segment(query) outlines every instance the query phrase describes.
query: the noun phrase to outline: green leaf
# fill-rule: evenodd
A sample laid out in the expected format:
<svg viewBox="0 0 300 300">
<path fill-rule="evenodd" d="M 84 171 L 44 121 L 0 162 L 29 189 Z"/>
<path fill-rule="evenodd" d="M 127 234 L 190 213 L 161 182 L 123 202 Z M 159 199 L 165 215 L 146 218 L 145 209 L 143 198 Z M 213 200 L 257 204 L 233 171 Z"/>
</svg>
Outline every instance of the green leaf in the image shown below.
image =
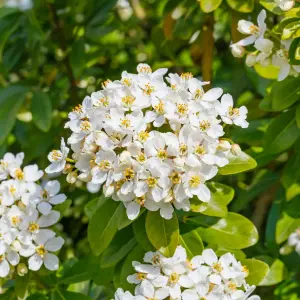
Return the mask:
<svg viewBox="0 0 300 300">
<path fill-rule="evenodd" d="M 17 14 L 10 14 L 12 15 L 8 15 L 0 19 L 0 64 L 2 61 L 3 51 L 6 43 L 8 39 L 11 35 L 18 27 L 20 24 L 19 19 L 19 15 Z"/>
<path fill-rule="evenodd" d="M 0 19 L 3 18 L 8 15 L 19 13 L 19 11 L 16 7 L 12 7 L 2 6 L 4 7 L 0 7 Z"/>
<path fill-rule="evenodd" d="M 300 100 L 299 93 L 300 95 L 300 80 L 297 78 L 288 78 L 283 81 L 279 82 L 278 82 L 274 85 L 271 91 L 270 95 L 272 103 L 272 111 L 282 111 L 291 106 L 296 102 Z"/>
<path fill-rule="evenodd" d="M 24 298 L 26 294 L 29 282 L 30 273 L 29 272 L 24 276 L 18 276 L 16 277 L 15 286 L 15 291 L 17 296 L 21 298 Z"/>
<path fill-rule="evenodd" d="M 237 12 L 247 13 L 252 12 L 254 8 L 254 0 L 227 0 L 228 5 L 234 10 L 239 11 Z"/>
<path fill-rule="evenodd" d="M 259 286 L 271 286 L 279 283 L 283 281 L 287 276 L 287 269 L 283 262 L 281 260 L 266 256 L 260 256 L 257 258 L 263 261 L 269 265 L 269 272 L 265 278 L 260 282 Z"/>
<path fill-rule="evenodd" d="M 289 54 L 290 64 L 295 65 L 300 65 L 300 37 L 299 37 L 295 39 L 294 39 L 291 44 L 289 50 Z"/>
<path fill-rule="evenodd" d="M 93 300 L 90 297 L 82 294 L 68 291 L 59 291 L 58 289 L 54 291 L 53 292 L 51 296 L 51 300 Z"/>
<path fill-rule="evenodd" d="M 109 286 L 113 279 L 115 272 L 115 267 L 111 267 L 109 268 L 99 268 L 97 272 L 94 273 L 92 279 L 97 285 L 102 286 Z"/>
<path fill-rule="evenodd" d="M 295 219 L 291 217 L 286 214 L 283 214 L 283 217 L 277 222 L 276 231 L 276 240 L 277 244 L 280 244 L 287 240 L 290 234 L 294 232 L 300 225 L 300 219 Z"/>
<path fill-rule="evenodd" d="M 297 219 L 297 218 L 300 219 L 300 195 L 297 195 L 297 196 L 290 200 L 290 201 L 284 211 L 291 217 Z"/>
<path fill-rule="evenodd" d="M 62 276 L 58 279 L 60 284 L 71 284 L 85 281 L 91 279 L 93 275 L 93 272 L 97 272 L 98 271 L 96 267 L 94 266 L 99 266 L 99 262 L 97 258 L 90 256 L 88 256 L 76 262 L 70 267 L 69 267 L 63 272 Z"/>
<path fill-rule="evenodd" d="M 233 249 L 243 249 L 251 246 L 257 243 L 258 239 L 258 233 L 256 228 L 252 222 L 243 216 L 235 213 L 229 212 L 226 218 L 209 218 L 197 217 L 191 218 L 186 221 L 196 225 L 205 226 L 209 228 L 204 228 L 200 227 L 197 229 L 201 236 L 202 240 L 208 243 L 219 245 L 226 248 Z"/>
<path fill-rule="evenodd" d="M 55 211 L 61 212 L 60 213 L 60 219 L 64 217 L 68 211 L 72 203 L 72 200 L 70 199 L 65 200 L 63 203 L 61 203 L 55 206 Z"/>
<path fill-rule="evenodd" d="M 218 257 L 219 257 L 229 252 L 234 255 L 236 259 L 242 261 L 240 260 L 246 259 L 246 255 L 242 250 L 238 249 L 230 249 L 220 246 L 212 244 L 210 244 L 206 247 L 213 249 Z"/>
<path fill-rule="evenodd" d="M 209 13 L 215 10 L 219 7 L 222 2 L 222 0 L 200 0 L 200 6 L 203 12 L 208 13 Z"/>
<path fill-rule="evenodd" d="M 136 240 L 141 247 L 147 252 L 150 251 L 154 251 L 155 249 L 152 245 L 147 236 L 145 224 L 146 222 L 146 214 L 143 214 L 141 217 L 136 220 L 133 224 L 133 229 Z"/>
<path fill-rule="evenodd" d="M 192 201 L 191 206 L 191 210 L 195 212 L 200 212 L 205 215 L 211 216 L 222 217 L 226 216 L 228 212 L 227 206 L 232 200 L 234 196 L 234 190 L 230 187 L 226 185 L 219 183 L 213 182 L 207 184 L 211 192 L 211 198 L 208 203 L 202 202 L 197 199 L 196 201 Z"/>
<path fill-rule="evenodd" d="M 154 212 L 148 211 L 146 219 L 146 232 L 149 239 L 153 246 L 165 256 L 170 257 L 174 255 L 177 246 L 179 242 L 179 229 L 178 220 L 176 214 L 173 214 L 172 219 L 168 220 L 161 217 L 159 211 Z"/>
<path fill-rule="evenodd" d="M 264 7 L 271 12 L 275 14 L 280 15 L 284 13 L 275 2 L 276 1 L 270 0 L 260 0 L 260 4 Z"/>
<path fill-rule="evenodd" d="M 70 54 L 70 63 L 74 73 L 76 79 L 79 79 L 83 72 L 86 66 L 85 65 L 86 60 L 85 53 L 85 44 L 83 39 L 78 39 L 80 40 L 77 40 L 73 43 Z"/>
<path fill-rule="evenodd" d="M 52 122 L 52 104 L 50 99 L 47 93 L 41 91 L 37 91 L 33 93 L 31 108 L 32 113 L 33 121 L 38 128 L 42 131 L 44 132 L 48 132 L 50 130 Z"/>
<path fill-rule="evenodd" d="M 219 174 L 222 175 L 230 175 L 239 173 L 247 171 L 252 169 L 256 167 L 257 165 L 256 161 L 251 157 L 247 154 L 243 152 L 238 156 L 234 155 L 230 152 L 228 156 L 229 164 L 223 167 L 219 168 Z"/>
<path fill-rule="evenodd" d="M 93 199 L 87 203 L 84 207 L 84 212 L 90 220 L 99 207 L 101 207 L 105 202 L 110 200 L 113 201 L 112 199 L 104 197 L 104 195 L 103 195 L 94 199 Z"/>
<path fill-rule="evenodd" d="M 113 240 L 106 250 L 103 252 L 100 263 L 101 268 L 105 268 L 114 266 L 126 256 L 136 244 L 136 241 L 134 237 L 132 239 L 132 230 L 123 230 L 119 232 L 118 232 Z"/>
<path fill-rule="evenodd" d="M 249 272 L 249 274 L 246 278 L 246 280 L 247 284 L 252 285 L 259 285 L 262 280 L 267 276 L 269 272 L 269 268 L 268 264 L 267 264 L 262 261 L 255 259 L 246 259 L 242 261 L 242 264 L 246 266 L 248 268 Z"/>
<path fill-rule="evenodd" d="M 297 127 L 300 129 L 300 105 L 299 103 L 296 107 L 296 115 L 295 113 Z"/>
<path fill-rule="evenodd" d="M 30 89 L 29 87 L 21 85 L 11 85 L 7 87 L 0 89 L 0 104 L 1 108 L 0 113 L 0 144 L 3 142 L 10 132 L 15 124 L 16 116 L 23 103 L 26 94 Z"/>
<path fill-rule="evenodd" d="M 290 110 L 282 113 L 273 120 L 267 130 L 265 136 L 265 150 L 269 153 L 273 154 L 282 152 L 286 150 L 291 147 L 300 136 L 300 131 L 296 125 L 295 116 L 295 109 Z"/>
<path fill-rule="evenodd" d="M 88 238 L 91 248 L 93 252 L 96 256 L 100 255 L 108 246 L 112 240 L 118 228 L 118 218 L 117 209 L 119 204 L 111 199 L 103 203 L 97 210 L 92 217 L 89 224 L 88 229 Z"/>
<path fill-rule="evenodd" d="M 145 254 L 144 250 L 139 246 L 141 245 L 137 245 L 130 253 L 126 258 L 121 270 L 120 277 L 119 279 L 121 284 L 121 287 L 125 290 L 133 291 L 135 287 L 135 286 L 129 283 L 128 284 L 127 277 L 132 274 L 136 273 L 135 269 L 133 268 L 132 263 L 134 261 L 142 262 Z"/>
<path fill-rule="evenodd" d="M 180 236 L 180 243 L 186 250 L 187 254 L 190 260 L 191 259 L 197 255 L 201 255 L 204 248 L 203 243 L 201 237 L 197 231 L 198 230 L 193 230 L 189 232 Z"/>
<path fill-rule="evenodd" d="M 300 23 L 298 19 L 297 21 L 289 23 L 288 25 L 284 27 L 283 32 L 281 38 L 283 40 L 291 39 L 292 38 L 294 39 L 300 37 Z"/>
<path fill-rule="evenodd" d="M 279 67 L 278 67 L 271 65 L 267 66 L 263 66 L 260 64 L 255 64 L 254 67 L 255 71 L 262 77 L 268 79 L 277 79 L 280 70 Z"/>
</svg>

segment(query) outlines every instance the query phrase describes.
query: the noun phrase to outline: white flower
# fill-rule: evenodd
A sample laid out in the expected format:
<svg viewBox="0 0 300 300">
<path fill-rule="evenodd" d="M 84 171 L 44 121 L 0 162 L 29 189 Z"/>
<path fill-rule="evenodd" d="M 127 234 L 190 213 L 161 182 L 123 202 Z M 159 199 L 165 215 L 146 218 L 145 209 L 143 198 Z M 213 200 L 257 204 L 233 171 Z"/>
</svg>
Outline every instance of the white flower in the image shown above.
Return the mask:
<svg viewBox="0 0 300 300">
<path fill-rule="evenodd" d="M 6 153 L 3 158 L 3 159 L 0 160 L 0 181 L 3 180 L 7 179 L 12 169 L 20 168 L 23 162 L 24 157 L 24 153 L 20 153 L 15 156 L 14 154 L 10 153 Z"/>
<path fill-rule="evenodd" d="M 124 293 L 123 289 L 119 288 L 116 292 L 114 296 L 114 300 L 146 300 L 146 298 L 142 296 L 133 296 L 129 291 L 125 291 Z"/>
<path fill-rule="evenodd" d="M 52 173 L 56 173 L 61 172 L 64 168 L 66 163 L 66 159 L 68 155 L 69 151 L 69 149 L 70 148 L 66 147 L 63 137 L 61 140 L 61 146 L 60 150 L 53 150 L 53 151 L 49 153 L 48 158 L 51 163 L 46 169 L 45 171 L 50 174 Z"/>
<path fill-rule="evenodd" d="M 288 241 L 288 245 L 294 247 L 296 252 L 300 255 L 300 228 L 298 229 L 293 233 L 289 236 Z"/>
<path fill-rule="evenodd" d="M 5 0 L 4 2 L 4 6 L 11 7 L 16 7 L 23 11 L 31 9 L 33 5 L 32 0 Z"/>
<path fill-rule="evenodd" d="M 246 49 L 242 46 L 238 44 L 235 43 L 230 46 L 231 50 L 233 56 L 239 58 L 243 57 L 246 51 Z"/>
<path fill-rule="evenodd" d="M 15 266 L 19 263 L 20 258 L 18 254 L 15 252 L 9 249 L 8 250 L 8 251 L 4 253 L 0 254 L 0 277 L 4 278 L 9 274 L 10 270 L 10 265 Z"/>
<path fill-rule="evenodd" d="M 295 3 L 295 1 L 293 0 L 274 0 L 276 4 L 280 7 L 280 9 L 284 11 L 288 11 L 292 9 L 294 7 Z"/>
<path fill-rule="evenodd" d="M 259 13 L 257 20 L 258 26 L 254 25 L 252 22 L 244 20 L 240 20 L 238 23 L 238 31 L 246 35 L 250 35 L 250 36 L 238 42 L 237 45 L 242 46 L 246 46 L 252 44 L 259 38 L 263 36 L 266 30 L 266 22 L 265 24 L 266 16 L 266 12 L 267 11 L 263 10 Z"/>
<path fill-rule="evenodd" d="M 233 100 L 232 96 L 228 94 L 224 94 L 221 99 L 221 102 L 216 103 L 216 109 L 220 115 L 224 123 L 228 124 L 232 124 L 232 123 L 243 128 L 247 128 L 249 124 L 246 120 L 248 111 L 246 107 L 244 106 L 243 106 L 239 108 L 234 108 L 233 105 Z"/>
</svg>

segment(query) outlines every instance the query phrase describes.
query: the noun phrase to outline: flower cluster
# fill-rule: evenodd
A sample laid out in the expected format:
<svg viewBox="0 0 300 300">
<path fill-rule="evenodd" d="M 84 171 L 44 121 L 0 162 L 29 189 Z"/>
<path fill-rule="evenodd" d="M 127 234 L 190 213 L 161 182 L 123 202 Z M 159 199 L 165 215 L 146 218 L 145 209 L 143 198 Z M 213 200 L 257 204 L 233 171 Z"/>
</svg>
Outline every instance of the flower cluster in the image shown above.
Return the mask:
<svg viewBox="0 0 300 300">
<path fill-rule="evenodd" d="M 288 244 L 289 246 L 294 248 L 296 252 L 300 255 L 300 228 L 299 228 L 289 236 L 288 240 Z"/>
<path fill-rule="evenodd" d="M 243 39 L 236 43 L 231 45 L 232 54 L 236 57 L 243 57 L 247 52 L 246 61 L 247 66 L 251 67 L 257 64 L 264 66 L 274 65 L 280 69 L 278 76 L 278 80 L 281 81 L 285 79 L 288 75 L 297 76 L 300 72 L 300 66 L 296 65 L 291 65 L 289 61 L 289 50 L 293 39 L 283 40 L 279 40 L 268 30 L 265 22 L 266 18 L 266 11 L 262 10 L 258 16 L 257 20 L 258 26 L 249 21 L 245 20 L 240 20 L 238 23 L 238 31 L 248 36 L 247 38 Z M 250 51 L 246 51 L 245 47 L 250 45 L 254 45 L 255 51 Z"/>
<path fill-rule="evenodd" d="M 24 274 L 28 269 L 36 271 L 43 265 L 50 270 L 56 270 L 58 267 L 58 257 L 52 253 L 58 251 L 62 246 L 64 241 L 61 237 L 57 237 L 55 232 L 48 228 L 58 222 L 61 213 L 51 209 L 55 205 L 64 202 L 67 197 L 63 194 L 59 194 L 60 186 L 59 181 L 50 181 L 40 184 L 36 183 L 43 177 L 43 171 L 39 170 L 37 165 L 30 165 L 23 168 L 21 166 L 23 162 L 24 154 L 20 153 L 15 156 L 11 153 L 6 153 L 0 161 L 0 265 L 0 277 L 7 277 L 16 267 L 19 274 Z M 28 268 L 26 266 L 28 258 Z"/>
<path fill-rule="evenodd" d="M 214 251 L 210 249 L 203 250 L 202 255 L 196 256 L 189 261 L 184 247 L 178 246 L 173 257 L 167 258 L 158 252 L 149 252 L 144 255 L 144 263 L 133 262 L 133 266 L 137 273 L 127 277 L 128 282 L 136 285 L 135 290 L 135 297 L 128 292 L 124 292 L 120 288 L 115 295 L 115 299 L 121 300 L 125 299 L 165 299 L 169 297 L 173 299 L 193 300 L 204 299 L 213 300 L 211 299 L 242 300 L 248 299 L 255 300 L 259 300 L 260 296 L 253 296 L 249 297 L 254 290 L 256 286 L 250 286 L 245 282 L 249 272 L 247 268 L 237 261 L 232 254 L 227 253 L 218 258 Z"/>
<path fill-rule="evenodd" d="M 203 86 L 208 82 L 201 82 L 190 73 L 170 74 L 164 79 L 167 69 L 159 69 L 153 72 L 148 64 L 141 64 L 137 66 L 138 74 L 123 72 L 121 80 L 113 81 L 107 80 L 103 85 L 103 89 L 88 96 L 69 115 L 69 120 L 65 126 L 73 132 L 68 139 L 68 143 L 73 151 L 72 159 L 67 158 L 69 150 L 62 139 L 61 149 L 52 151 L 48 157 L 51 163 L 45 172 L 52 173 L 63 171 L 68 174 L 67 178 L 68 182 L 75 182 L 77 179 L 88 182 L 88 188 L 93 191 L 98 191 L 102 185 L 105 196 L 112 196 L 114 200 L 123 201 L 129 218 L 134 220 L 138 215 L 142 206 L 151 211 L 159 210 L 163 218 L 170 219 L 175 208 L 190 211 L 190 198 L 197 197 L 204 202 L 210 201 L 210 191 L 204 183 L 216 175 L 219 167 L 225 166 L 228 162 L 227 156 L 231 148 L 229 141 L 219 139 L 224 135 L 223 126 L 227 124 L 234 124 L 243 128 L 248 126 L 246 119 L 247 111 L 246 107 L 234 108 L 231 95 L 223 93 L 222 88 L 214 88 L 204 93 Z"/>
</svg>

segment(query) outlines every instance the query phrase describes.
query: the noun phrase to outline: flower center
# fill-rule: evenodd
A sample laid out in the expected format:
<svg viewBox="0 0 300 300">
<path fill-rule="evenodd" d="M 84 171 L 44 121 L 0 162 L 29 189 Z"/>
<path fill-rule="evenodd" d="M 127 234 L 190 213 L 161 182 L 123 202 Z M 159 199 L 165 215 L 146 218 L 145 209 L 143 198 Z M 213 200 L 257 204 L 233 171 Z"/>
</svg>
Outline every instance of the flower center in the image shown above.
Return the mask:
<svg viewBox="0 0 300 300">
<path fill-rule="evenodd" d="M 29 228 L 29 231 L 33 233 L 34 232 L 38 231 L 39 229 L 39 225 L 37 223 L 33 222 L 32 221 L 29 225 L 28 230 Z"/>
<path fill-rule="evenodd" d="M 233 291 L 233 292 L 237 290 L 237 288 L 236 284 L 230 281 L 228 284 L 228 288 Z"/>
<path fill-rule="evenodd" d="M 133 105 L 132 104 L 135 102 L 135 98 L 132 96 L 128 95 L 122 98 L 122 102 L 125 106 L 129 107 Z"/>
<path fill-rule="evenodd" d="M 102 160 L 99 164 L 99 166 L 100 170 L 105 171 L 109 170 L 111 168 L 111 164 L 110 161 L 106 160 Z"/>
<path fill-rule="evenodd" d="M 98 100 L 98 104 L 104 106 L 102 107 L 106 107 L 110 104 L 109 103 L 108 97 L 103 97 Z"/>
<path fill-rule="evenodd" d="M 208 293 L 210 293 L 212 291 L 216 284 L 213 283 L 209 283 L 209 288 Z"/>
<path fill-rule="evenodd" d="M 145 273 L 140 272 L 136 274 L 137 278 L 137 279 L 142 281 L 146 279 L 147 278 L 147 274 Z"/>
<path fill-rule="evenodd" d="M 181 155 L 185 155 L 187 151 L 188 148 L 186 144 L 181 143 L 179 149 Z"/>
<path fill-rule="evenodd" d="M 205 120 L 203 121 L 201 121 L 199 125 L 200 130 L 204 131 L 210 128 L 211 125 L 210 125 L 209 121 Z"/>
<path fill-rule="evenodd" d="M 102 87 L 105 88 L 109 85 L 108 84 L 112 82 L 110 79 L 108 79 L 102 83 Z"/>
<path fill-rule="evenodd" d="M 187 73 L 182 73 L 180 77 L 182 78 L 180 79 L 187 80 L 193 78 L 193 74 L 190 72 L 185 72 Z"/>
<path fill-rule="evenodd" d="M 145 196 L 144 195 L 140 197 L 137 197 L 135 200 L 136 204 L 137 203 L 141 206 L 143 207 L 145 203 Z"/>
<path fill-rule="evenodd" d="M 37 254 L 41 257 L 43 257 L 47 252 L 47 251 L 44 246 L 45 245 L 42 245 L 38 246 L 35 250 Z"/>
<path fill-rule="evenodd" d="M 156 255 L 154 255 L 152 259 L 152 263 L 155 265 L 159 265 L 161 261 L 160 257 L 157 253 Z"/>
<path fill-rule="evenodd" d="M 194 175 L 193 177 L 192 175 L 189 181 L 189 183 L 190 187 L 195 188 L 199 186 L 201 182 L 201 179 L 199 175 Z"/>
<path fill-rule="evenodd" d="M 134 170 L 133 169 L 128 167 L 129 168 L 127 168 L 123 171 L 123 175 L 124 175 L 126 181 L 129 181 L 134 178 L 135 174 Z"/>
<path fill-rule="evenodd" d="M 47 200 L 49 197 L 49 192 L 48 191 L 44 189 L 44 190 L 41 191 L 41 195 L 43 199 L 43 200 Z"/>
<path fill-rule="evenodd" d="M 261 32 L 260 31 L 259 27 L 257 27 L 257 26 L 253 24 L 254 25 L 251 25 L 249 29 L 251 30 L 249 31 L 253 34 Z"/>
<path fill-rule="evenodd" d="M 160 100 L 158 104 L 154 106 L 155 111 L 159 114 L 164 114 L 164 103 Z"/>
<path fill-rule="evenodd" d="M 131 121 L 129 119 L 123 118 L 125 119 L 121 119 L 121 126 L 126 127 L 124 128 L 129 128 L 131 125 Z"/>
<path fill-rule="evenodd" d="M 177 104 L 177 110 L 179 114 L 184 115 L 187 113 L 188 109 L 188 105 L 186 104 Z"/>
<path fill-rule="evenodd" d="M 21 218 L 18 216 L 15 216 L 11 217 L 11 223 L 15 226 L 19 225 L 21 221 Z"/>
<path fill-rule="evenodd" d="M 164 149 L 159 149 L 157 153 L 157 157 L 161 159 L 166 159 L 167 157 L 167 151 Z"/>
<path fill-rule="evenodd" d="M 228 114 L 231 116 L 239 116 L 240 113 L 238 108 L 233 108 L 231 105 L 228 109 Z"/>
<path fill-rule="evenodd" d="M 195 147 L 195 152 L 197 155 L 201 155 L 205 154 L 205 150 L 203 146 L 199 145 Z"/>
<path fill-rule="evenodd" d="M 148 83 L 149 84 L 145 84 L 145 86 L 143 90 L 146 95 L 150 96 L 155 90 L 154 86 L 152 86 Z"/>
<path fill-rule="evenodd" d="M 141 163 L 144 163 L 146 159 L 146 157 L 144 153 L 142 152 L 140 152 L 137 157 L 137 161 Z"/>
<path fill-rule="evenodd" d="M 125 85 L 126 85 L 130 87 L 132 83 L 131 80 L 132 79 L 126 78 L 124 78 L 120 81 Z"/>
<path fill-rule="evenodd" d="M 247 266 L 243 266 L 242 268 L 242 272 L 245 273 L 245 277 L 247 277 L 249 274 L 249 270 Z"/>
<path fill-rule="evenodd" d="M 9 189 L 9 191 L 13 196 L 15 194 L 17 190 L 15 186 L 11 185 Z"/>
<path fill-rule="evenodd" d="M 82 107 L 82 105 L 80 104 L 78 105 L 73 108 L 73 112 L 82 113 L 83 112 Z"/>
<path fill-rule="evenodd" d="M 138 137 L 139 141 L 144 143 L 145 142 L 146 142 L 149 137 L 149 132 L 145 131 L 141 131 L 140 133 L 139 131 Z"/>
<path fill-rule="evenodd" d="M 62 159 L 62 154 L 61 152 L 57 150 L 54 150 L 51 152 L 51 156 L 52 160 L 57 161 L 61 159 Z"/>
<path fill-rule="evenodd" d="M 1 262 L 5 259 L 5 255 L 3 254 L 1 255 L 0 256 L 0 262 Z"/>
<path fill-rule="evenodd" d="M 146 181 L 146 182 L 148 185 L 148 186 L 152 188 L 156 186 L 157 184 L 157 179 L 153 177 L 148 177 Z"/>
<path fill-rule="evenodd" d="M 150 66 L 140 66 L 138 69 L 138 71 L 139 73 L 150 74 L 152 73 L 152 70 Z"/>
<path fill-rule="evenodd" d="M 179 275 L 175 272 L 174 272 L 170 275 L 169 280 L 169 281 L 172 285 L 173 284 L 177 283 L 179 279 Z"/>
<path fill-rule="evenodd" d="M 179 184 L 181 181 L 181 177 L 179 173 L 174 171 L 170 176 L 170 180 L 171 180 L 173 184 Z"/>
<path fill-rule="evenodd" d="M 86 121 L 82 121 L 80 125 L 80 129 L 85 132 L 86 132 L 90 131 L 91 127 L 91 123 L 89 121 L 85 120 Z"/>
<path fill-rule="evenodd" d="M 212 266 L 215 272 L 220 273 L 223 269 L 221 265 L 222 264 L 216 263 L 214 264 L 212 265 L 214 266 Z"/>
<path fill-rule="evenodd" d="M 195 97 L 196 99 L 200 99 L 203 95 L 204 94 L 202 89 L 197 89 L 195 92 L 194 98 Z"/>
<path fill-rule="evenodd" d="M 24 174 L 20 168 L 19 168 L 15 170 L 15 177 L 19 180 L 23 180 L 24 178 Z"/>
</svg>

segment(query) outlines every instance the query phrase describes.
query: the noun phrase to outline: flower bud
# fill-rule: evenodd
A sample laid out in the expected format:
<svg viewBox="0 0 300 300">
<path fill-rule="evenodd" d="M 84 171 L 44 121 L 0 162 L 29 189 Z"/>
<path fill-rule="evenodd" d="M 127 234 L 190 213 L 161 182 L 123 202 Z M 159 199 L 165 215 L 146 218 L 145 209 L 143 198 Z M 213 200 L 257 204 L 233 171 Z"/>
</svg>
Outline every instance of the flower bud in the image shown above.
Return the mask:
<svg viewBox="0 0 300 300">
<path fill-rule="evenodd" d="M 63 170 L 63 174 L 69 174 L 71 171 L 72 173 L 72 171 L 74 167 L 72 164 L 67 163 L 64 168 Z"/>
<path fill-rule="evenodd" d="M 253 67 L 256 63 L 256 55 L 251 53 L 246 56 L 246 60 L 245 62 L 248 67 Z"/>
<path fill-rule="evenodd" d="M 231 147 L 231 149 L 232 153 L 236 156 L 240 156 L 242 153 L 242 151 L 239 145 L 237 144 L 233 144 Z"/>
<path fill-rule="evenodd" d="M 68 174 L 66 179 L 68 183 L 73 184 L 76 182 L 77 178 L 77 176 L 78 176 L 76 171 L 74 171 Z"/>
<path fill-rule="evenodd" d="M 17 267 L 17 272 L 19 276 L 23 276 L 27 274 L 28 273 L 28 269 L 26 265 L 24 263 L 20 263 Z"/>
<path fill-rule="evenodd" d="M 244 56 L 246 49 L 242 46 L 237 44 L 233 44 L 230 46 L 232 54 L 235 57 L 240 58 Z"/>
<path fill-rule="evenodd" d="M 231 149 L 231 145 L 230 144 L 227 140 L 221 140 L 223 139 L 219 140 L 218 149 L 218 150 L 223 151 L 227 151 Z"/>
</svg>

